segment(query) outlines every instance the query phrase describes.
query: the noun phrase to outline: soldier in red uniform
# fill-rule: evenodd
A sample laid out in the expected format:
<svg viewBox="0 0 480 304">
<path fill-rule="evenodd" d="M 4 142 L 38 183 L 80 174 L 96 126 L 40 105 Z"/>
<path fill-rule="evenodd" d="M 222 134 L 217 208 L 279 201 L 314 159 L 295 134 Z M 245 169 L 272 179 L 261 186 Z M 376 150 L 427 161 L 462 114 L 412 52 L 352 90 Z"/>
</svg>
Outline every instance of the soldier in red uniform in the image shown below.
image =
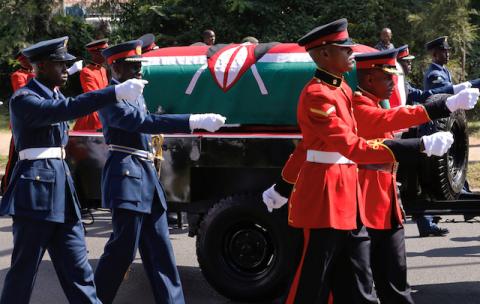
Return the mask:
<svg viewBox="0 0 480 304">
<path fill-rule="evenodd" d="M 396 202 L 396 197 L 391 196 L 396 193 L 394 176 L 391 171 L 393 164 L 381 165 L 360 165 L 359 181 L 362 189 L 362 194 L 359 207 L 361 219 L 372 235 L 372 254 L 378 257 L 377 264 L 373 265 L 376 285 L 381 300 L 387 303 L 412 303 L 406 279 L 405 256 L 403 233 L 401 226 L 401 214 L 399 205 L 394 203 L 396 216 L 392 217 L 392 201 Z M 358 56 L 357 67 L 361 84 L 382 97 L 376 97 L 373 103 L 372 94 L 362 88 L 360 92 L 356 92 L 353 100 L 355 117 L 358 123 L 359 135 L 368 138 L 393 138 L 392 131 L 420 124 L 433 119 L 450 115 L 451 111 L 459 108 L 470 109 L 474 107 L 478 96 L 478 92 L 466 90 L 457 96 L 423 106 L 397 108 L 389 110 L 382 110 L 379 105 L 380 100 L 389 98 L 393 87 L 393 81 L 389 73 L 396 73 L 395 63 L 396 49 L 384 52 L 368 54 Z M 270 203 L 277 202 L 277 206 L 267 205 L 270 210 L 286 202 L 291 186 L 297 178 L 299 170 L 306 157 L 306 151 L 304 146 L 301 142 L 286 164 L 282 172 L 283 182 L 278 182 L 275 186 L 275 191 L 270 191 L 274 198 Z M 354 250 L 349 254 L 365 251 L 361 246 L 369 243 L 359 241 L 358 234 L 354 234 L 352 242 L 359 247 Z M 397 224 L 394 229 L 390 223 L 392 218 Z M 268 203 L 269 194 L 267 190 L 264 195 Z M 388 258 L 385 257 L 385 252 L 389 247 Z M 359 276 L 358 269 L 354 276 Z M 368 275 L 362 276 L 368 279 Z M 428 141 L 426 137 L 422 140 Z"/>
<path fill-rule="evenodd" d="M 83 68 L 80 73 L 80 80 L 82 88 L 85 93 L 96 90 L 105 88 L 108 84 L 107 70 L 103 65 L 105 61 L 101 53 L 104 49 L 108 48 L 108 39 L 100 39 L 89 43 L 85 46 L 91 57 L 92 62 Z M 85 131 L 96 131 L 102 129 L 102 126 L 97 111 L 77 119 L 73 130 L 78 131 L 80 130 Z"/>
<path fill-rule="evenodd" d="M 332 269 L 338 258 L 348 245 L 349 235 L 352 230 L 357 228 L 357 200 L 359 196 L 357 169 L 356 163 L 369 163 L 373 161 L 380 163 L 391 163 L 420 152 L 422 143 L 429 152 L 433 144 L 418 139 L 398 141 L 381 139 L 368 141 L 356 135 L 356 125 L 352 111 L 352 91 L 343 81 L 341 74 L 352 69 L 353 63 L 351 45 L 346 28 L 348 23 L 344 18 L 315 29 L 300 39 L 298 44 L 305 46 L 318 68 L 314 78 L 306 85 L 300 96 L 297 114 L 298 122 L 303 134 L 302 146 L 306 151 L 290 201 L 289 210 L 289 225 L 304 229 L 304 251 L 286 303 L 323 303 L 327 302 L 333 276 Z M 439 146 L 444 154 L 449 145 L 446 134 L 436 134 L 431 137 L 437 143 L 447 142 Z"/>
<path fill-rule="evenodd" d="M 363 222 L 367 228 L 371 239 L 371 264 L 377 293 L 382 303 L 414 303 L 410 293 L 410 288 L 407 282 L 407 273 L 403 223 L 403 217 L 396 187 L 395 164 L 387 164 L 359 165 L 359 178 L 362 191 L 362 201 L 366 205 L 359 210 L 364 210 Z M 358 91 L 354 93 L 354 112 L 358 125 L 358 135 L 368 139 L 381 137 L 386 138 L 394 138 L 393 131 L 425 123 L 431 120 L 448 116 L 457 109 L 472 109 L 475 105 L 478 98 L 478 89 L 465 89 L 458 94 L 445 99 L 419 106 L 399 108 L 395 111 L 382 109 L 379 101 L 390 98 L 393 86 L 393 80 L 391 75 L 395 73 L 395 66 L 396 52 L 387 50 L 384 54 L 365 54 L 356 56 L 359 85 Z M 408 49 L 402 48 L 402 56 L 408 56 Z"/>
<path fill-rule="evenodd" d="M 35 77 L 33 70 L 33 68 L 30 64 L 27 58 L 20 51 L 16 54 L 15 59 L 20 63 L 20 69 L 16 70 L 11 76 L 11 83 L 13 92 L 26 85 L 29 80 Z M 1 185 L 1 193 L 5 193 L 7 187 L 9 182 L 12 171 L 18 159 L 18 154 L 15 150 L 15 146 L 13 136 L 12 137 L 10 143 L 9 150 L 8 159 L 5 170 L 5 174 L 2 178 Z"/>
<path fill-rule="evenodd" d="M 15 91 L 22 87 L 26 85 L 27 82 L 35 76 L 33 69 L 28 60 L 21 52 L 18 52 L 15 58 L 20 64 L 20 69 L 16 70 L 11 76 L 11 83 L 13 90 L 14 91 Z"/>
</svg>

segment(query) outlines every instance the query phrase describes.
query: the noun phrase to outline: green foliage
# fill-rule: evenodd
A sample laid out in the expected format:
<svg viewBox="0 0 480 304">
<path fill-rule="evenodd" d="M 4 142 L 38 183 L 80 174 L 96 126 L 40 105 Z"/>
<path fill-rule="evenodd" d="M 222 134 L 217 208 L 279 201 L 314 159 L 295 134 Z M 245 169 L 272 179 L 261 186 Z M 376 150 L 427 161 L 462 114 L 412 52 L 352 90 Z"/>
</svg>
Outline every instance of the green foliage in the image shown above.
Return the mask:
<svg viewBox="0 0 480 304">
<path fill-rule="evenodd" d="M 463 76 L 467 78 L 480 76 L 480 44 L 477 40 L 477 29 L 476 24 L 480 24 L 480 18 L 476 11 L 480 9 L 480 1 L 462 0 L 365 0 L 361 1 L 343 0 L 131 0 L 127 2 L 116 0 L 96 0 L 88 10 L 89 14 L 108 16 L 113 20 L 113 31 L 109 37 L 112 44 L 136 38 L 150 31 L 157 36 L 157 44 L 161 46 L 187 45 L 201 40 L 201 34 L 206 28 L 216 31 L 217 43 L 239 42 L 244 36 L 254 36 L 262 42 L 293 42 L 318 25 L 343 17 L 348 18 L 350 35 L 359 43 L 373 45 L 378 42 L 378 35 L 382 27 L 390 27 L 393 32 L 393 43 L 397 46 L 408 44 L 416 57 L 412 79 L 417 86 L 422 87 L 423 72 L 430 60 L 424 49 L 425 42 L 442 35 L 449 35 L 454 48 L 449 66 L 458 82 Z M 15 50 L 37 41 L 66 35 L 70 36 L 69 48 L 75 55 L 82 57 L 86 55 L 82 45 L 98 37 L 95 29 L 84 23 L 83 19 L 60 15 L 58 11 L 60 1 L 48 0 L 2 0 L 0 4 L 0 81 L 1 97 L 10 94 L 8 76 L 16 65 L 11 56 Z"/>
<path fill-rule="evenodd" d="M 85 23 L 83 19 L 59 14 L 59 10 L 58 1 L 46 0 L 25 0 L 21 1 L 3 0 L 0 4 L 0 100 L 6 100 L 11 95 L 10 74 L 18 67 L 13 57 L 17 51 L 25 47 L 41 40 L 54 38 L 64 36 L 69 36 L 69 51 L 82 59 L 85 55 L 84 44 L 88 43 L 95 35 L 95 29 Z M 65 91 L 68 93 L 78 93 L 79 89 L 78 78 L 77 81 L 70 81 Z"/>
</svg>

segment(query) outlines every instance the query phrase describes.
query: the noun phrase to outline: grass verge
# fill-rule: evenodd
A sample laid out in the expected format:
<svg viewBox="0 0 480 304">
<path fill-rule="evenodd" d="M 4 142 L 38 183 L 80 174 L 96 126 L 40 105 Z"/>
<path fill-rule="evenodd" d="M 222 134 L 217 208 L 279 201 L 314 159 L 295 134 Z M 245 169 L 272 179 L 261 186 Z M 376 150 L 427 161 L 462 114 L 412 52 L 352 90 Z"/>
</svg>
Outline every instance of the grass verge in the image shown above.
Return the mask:
<svg viewBox="0 0 480 304">
<path fill-rule="evenodd" d="M 6 155 L 0 155 L 0 172 L 4 172 L 5 170 L 6 165 L 8 160 L 8 156 Z"/>
<path fill-rule="evenodd" d="M 469 183 L 471 189 L 480 189 L 480 162 L 473 162 L 469 163 L 468 168 L 467 179 Z"/>
<path fill-rule="evenodd" d="M 0 131 L 8 130 L 9 124 L 9 116 L 7 107 L 5 105 L 1 105 L 0 108 Z"/>
</svg>

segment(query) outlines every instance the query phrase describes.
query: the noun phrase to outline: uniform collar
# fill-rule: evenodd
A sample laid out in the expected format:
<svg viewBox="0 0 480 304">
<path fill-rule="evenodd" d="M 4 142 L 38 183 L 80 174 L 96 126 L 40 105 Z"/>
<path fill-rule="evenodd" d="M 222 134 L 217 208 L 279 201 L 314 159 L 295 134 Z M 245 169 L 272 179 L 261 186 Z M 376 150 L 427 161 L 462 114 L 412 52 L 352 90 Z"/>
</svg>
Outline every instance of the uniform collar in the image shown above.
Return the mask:
<svg viewBox="0 0 480 304">
<path fill-rule="evenodd" d="M 431 65 L 436 68 L 441 70 L 445 70 L 446 69 L 444 65 L 441 65 L 434 62 L 432 62 Z"/>
<path fill-rule="evenodd" d="M 331 86 L 337 87 L 337 88 L 341 86 L 343 79 L 343 77 L 338 77 L 320 68 L 317 68 L 316 72 L 314 77 Z"/>
<path fill-rule="evenodd" d="M 37 88 L 39 88 L 45 97 L 49 99 L 53 99 L 53 91 L 40 82 L 37 78 L 34 78 L 30 81 L 32 81 L 33 85 L 37 86 Z M 58 90 L 57 88 L 57 92 L 60 94 Z M 38 91 L 37 93 L 39 93 Z"/>
<path fill-rule="evenodd" d="M 375 102 L 378 103 L 382 100 L 373 94 L 367 91 L 359 86 L 357 87 L 358 91 L 354 93 L 356 93 L 356 95 L 358 95 L 357 92 L 360 92 L 361 94 L 361 95 L 365 96 Z"/>
</svg>

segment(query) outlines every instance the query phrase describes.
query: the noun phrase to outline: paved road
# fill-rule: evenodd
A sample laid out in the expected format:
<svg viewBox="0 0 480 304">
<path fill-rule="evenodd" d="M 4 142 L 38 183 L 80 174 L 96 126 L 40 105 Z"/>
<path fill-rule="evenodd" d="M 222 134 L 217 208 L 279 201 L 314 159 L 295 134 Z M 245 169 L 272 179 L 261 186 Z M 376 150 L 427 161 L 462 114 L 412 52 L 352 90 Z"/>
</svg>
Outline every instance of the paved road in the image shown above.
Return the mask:
<svg viewBox="0 0 480 304">
<path fill-rule="evenodd" d="M 469 223 L 441 223 L 452 231 L 449 237 L 418 238 L 416 228 L 411 222 L 406 225 L 407 237 L 407 251 L 409 271 L 409 280 L 413 287 L 415 301 L 419 304 L 429 303 L 448 304 L 471 304 L 480 302 L 480 251 L 479 222 Z M 232 302 L 216 293 L 205 281 L 197 264 L 195 253 L 195 240 L 188 237 L 185 230 L 173 229 L 171 235 L 179 268 L 185 291 L 187 304 L 240 304 L 236 302 Z M 67 303 L 47 253 L 40 267 L 31 303 L 36 304 Z M 140 303 L 145 304 L 154 303 L 148 283 L 141 264 L 141 260 L 138 256 L 127 279 L 123 284 L 117 297 L 116 304 Z M 95 267 L 110 232 L 109 217 L 109 212 L 96 212 L 96 223 L 87 228 L 88 232 L 87 239 L 91 264 Z M 10 218 L 2 217 L 0 221 L 0 286 L 3 286 L 3 281 L 8 268 L 11 251 L 11 222 Z M 460 221 L 462 217 L 448 217 Z"/>
</svg>

